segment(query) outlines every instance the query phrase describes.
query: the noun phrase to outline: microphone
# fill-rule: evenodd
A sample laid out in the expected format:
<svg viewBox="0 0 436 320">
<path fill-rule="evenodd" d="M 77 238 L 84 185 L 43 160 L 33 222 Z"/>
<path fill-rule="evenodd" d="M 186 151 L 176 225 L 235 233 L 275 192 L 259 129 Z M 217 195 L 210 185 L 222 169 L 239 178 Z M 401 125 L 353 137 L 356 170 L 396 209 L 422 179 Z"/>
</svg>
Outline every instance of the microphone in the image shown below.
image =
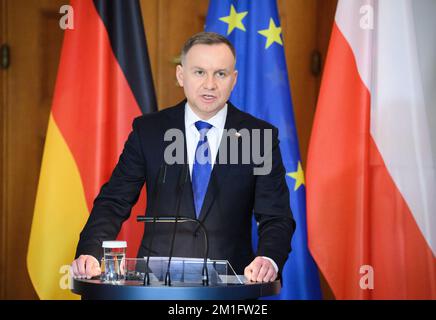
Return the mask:
<svg viewBox="0 0 436 320">
<path fill-rule="evenodd" d="M 178 219 L 180 215 L 181 198 L 182 198 L 184 190 L 188 177 L 189 170 L 188 169 L 187 165 L 183 165 L 182 170 L 179 177 L 178 189 L 178 193 L 176 203 L 176 214 L 174 226 L 171 243 L 167 269 L 165 279 L 165 285 L 171 286 L 170 266 L 174 248 L 175 238 L 177 231 Z"/>
<path fill-rule="evenodd" d="M 146 263 L 146 268 L 144 276 L 144 280 L 143 285 L 145 286 L 150 284 L 149 269 L 149 262 L 151 251 L 155 230 L 157 210 L 161 192 L 161 186 L 165 183 L 167 167 L 164 162 L 160 167 L 158 174 L 157 180 L 157 184 L 154 192 L 153 197 L 155 200 L 152 211 L 154 216 L 155 217 L 151 218 L 153 222 L 152 227 L 147 256 Z"/>
<path fill-rule="evenodd" d="M 202 282 L 203 286 L 209 286 L 209 278 L 207 266 L 207 260 L 209 252 L 209 243 L 207 231 L 204 225 L 200 220 L 193 218 L 181 216 L 177 217 L 168 217 L 170 216 L 162 217 L 155 217 L 137 216 L 137 222 L 141 222 L 148 223 L 152 222 L 155 223 L 178 223 L 193 222 L 197 224 L 202 231 L 204 235 L 204 257 L 202 275 Z"/>
</svg>

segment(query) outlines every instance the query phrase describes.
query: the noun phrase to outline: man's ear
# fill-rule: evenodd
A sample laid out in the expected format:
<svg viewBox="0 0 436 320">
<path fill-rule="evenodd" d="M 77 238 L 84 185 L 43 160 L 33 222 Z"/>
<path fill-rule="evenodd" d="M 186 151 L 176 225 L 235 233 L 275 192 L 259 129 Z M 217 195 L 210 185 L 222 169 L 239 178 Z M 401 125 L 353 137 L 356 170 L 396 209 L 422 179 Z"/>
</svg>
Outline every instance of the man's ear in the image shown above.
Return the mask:
<svg viewBox="0 0 436 320">
<path fill-rule="evenodd" d="M 238 75 L 238 71 L 236 69 L 234 72 L 234 81 L 232 87 L 232 91 L 235 86 L 237 82 Z"/>
<path fill-rule="evenodd" d="M 182 65 L 177 65 L 176 70 L 176 76 L 178 83 L 180 87 L 183 87 L 183 69 Z"/>
</svg>

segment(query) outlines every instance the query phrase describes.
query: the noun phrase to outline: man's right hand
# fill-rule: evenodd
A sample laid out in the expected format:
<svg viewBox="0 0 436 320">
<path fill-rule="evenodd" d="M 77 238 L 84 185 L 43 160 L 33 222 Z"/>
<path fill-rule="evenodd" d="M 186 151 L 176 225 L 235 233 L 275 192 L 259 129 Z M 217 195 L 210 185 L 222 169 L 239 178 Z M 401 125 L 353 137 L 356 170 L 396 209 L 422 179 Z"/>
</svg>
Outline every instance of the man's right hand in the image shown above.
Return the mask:
<svg viewBox="0 0 436 320">
<path fill-rule="evenodd" d="M 101 273 L 100 265 L 96 258 L 90 255 L 82 255 L 72 262 L 73 276 L 76 278 L 85 278 L 89 279 L 92 277 L 100 275 Z"/>
</svg>

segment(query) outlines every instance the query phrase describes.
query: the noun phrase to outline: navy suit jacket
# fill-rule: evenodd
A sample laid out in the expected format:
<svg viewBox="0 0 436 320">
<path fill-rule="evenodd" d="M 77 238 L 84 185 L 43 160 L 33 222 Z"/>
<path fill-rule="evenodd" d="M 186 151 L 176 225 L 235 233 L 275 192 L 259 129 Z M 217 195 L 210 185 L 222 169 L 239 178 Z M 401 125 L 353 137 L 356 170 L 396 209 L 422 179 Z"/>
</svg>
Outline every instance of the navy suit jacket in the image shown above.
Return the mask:
<svg viewBox="0 0 436 320">
<path fill-rule="evenodd" d="M 239 110 L 229 102 L 225 129 L 249 129 L 271 129 L 273 133 L 272 154 L 272 171 L 266 175 L 253 175 L 253 169 L 257 166 L 250 158 L 250 163 L 233 164 L 216 162 L 213 168 L 203 206 L 199 218 L 207 230 L 209 238 L 209 258 L 228 260 L 238 274 L 243 274 L 246 266 L 257 256 L 267 256 L 275 261 L 281 271 L 291 249 L 290 243 L 295 226 L 289 203 L 289 192 L 285 180 L 285 171 L 280 153 L 277 129 L 268 123 Z M 112 240 L 116 238 L 124 221 L 130 216 L 131 209 L 138 199 L 141 189 L 145 182 L 147 190 L 147 216 L 176 216 L 177 199 L 180 198 L 180 216 L 195 218 L 195 214 L 191 182 L 189 178 L 180 186 L 180 175 L 187 170 L 187 166 L 182 164 L 166 165 L 165 183 L 161 184 L 160 196 L 155 196 L 159 171 L 164 161 L 164 151 L 171 141 L 164 141 L 165 132 L 170 129 L 177 129 L 185 133 L 184 114 L 186 100 L 177 105 L 161 111 L 136 118 L 133 123 L 133 127 L 119 160 L 109 180 L 102 188 L 94 203 L 90 216 L 81 234 L 76 253 L 76 258 L 82 254 L 94 255 L 100 261 L 102 254 L 101 244 L 103 240 Z M 173 255 L 180 257 L 202 257 L 204 249 L 203 236 L 195 223 L 178 223 Z M 170 251 L 171 234 L 175 225 L 167 223 L 155 224 L 153 244 L 151 250 L 152 256 L 168 256 Z M 138 257 L 147 256 L 151 232 L 151 224 L 146 224 Z M 257 252 L 253 252 L 251 238 L 253 212 L 258 223 L 258 245 Z M 219 149 L 217 160 L 224 147 L 222 141 Z M 184 151 L 187 143 L 183 142 Z M 184 152 L 184 159 L 188 158 Z"/>
</svg>

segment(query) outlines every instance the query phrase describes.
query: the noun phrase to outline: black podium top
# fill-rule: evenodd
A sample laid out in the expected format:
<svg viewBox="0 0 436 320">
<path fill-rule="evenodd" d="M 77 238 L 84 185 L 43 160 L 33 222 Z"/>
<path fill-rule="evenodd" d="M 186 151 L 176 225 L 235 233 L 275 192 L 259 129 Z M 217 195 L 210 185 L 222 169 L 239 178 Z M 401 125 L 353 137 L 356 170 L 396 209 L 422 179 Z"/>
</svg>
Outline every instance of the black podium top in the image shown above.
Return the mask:
<svg viewBox="0 0 436 320">
<path fill-rule="evenodd" d="M 279 279 L 273 282 L 263 283 L 227 284 L 222 284 L 211 286 L 177 284 L 173 286 L 166 286 L 161 283 L 144 287 L 140 281 L 126 281 L 121 284 L 115 284 L 105 283 L 100 280 L 73 279 L 73 287 L 72 292 L 79 295 L 85 300 L 238 300 L 251 299 L 278 294 L 281 288 Z"/>
</svg>

